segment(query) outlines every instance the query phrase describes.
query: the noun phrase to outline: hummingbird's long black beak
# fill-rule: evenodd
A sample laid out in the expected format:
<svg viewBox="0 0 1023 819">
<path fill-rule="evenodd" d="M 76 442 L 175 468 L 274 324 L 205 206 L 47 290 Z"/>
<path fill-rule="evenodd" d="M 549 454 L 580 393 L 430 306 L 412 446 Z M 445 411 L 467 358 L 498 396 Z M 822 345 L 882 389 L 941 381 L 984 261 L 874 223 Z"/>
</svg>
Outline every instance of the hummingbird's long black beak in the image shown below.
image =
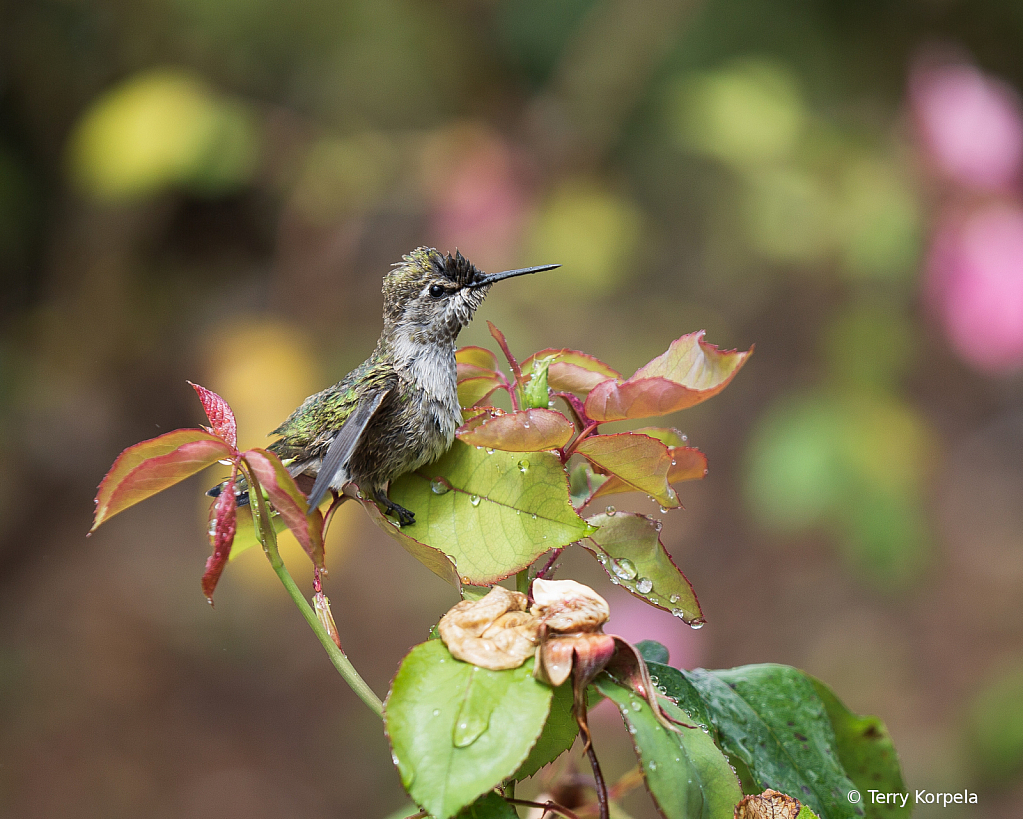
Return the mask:
<svg viewBox="0 0 1023 819">
<path fill-rule="evenodd" d="M 535 273 L 553 269 L 560 267 L 560 264 L 551 264 L 500 272 L 487 275 L 468 286 L 473 289 L 483 286 L 488 285 L 501 280 L 517 276 Z"/>
</svg>

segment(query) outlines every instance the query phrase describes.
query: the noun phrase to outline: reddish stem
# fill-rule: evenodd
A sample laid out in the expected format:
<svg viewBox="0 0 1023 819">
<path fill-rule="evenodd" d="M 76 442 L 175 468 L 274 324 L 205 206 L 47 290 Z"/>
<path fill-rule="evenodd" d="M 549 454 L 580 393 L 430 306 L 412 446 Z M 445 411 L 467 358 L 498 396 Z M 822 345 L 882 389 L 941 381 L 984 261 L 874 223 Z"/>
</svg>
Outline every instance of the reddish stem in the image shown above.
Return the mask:
<svg viewBox="0 0 1023 819">
<path fill-rule="evenodd" d="M 564 464 L 568 459 L 573 453 L 581 441 L 596 431 L 599 425 L 597 421 L 590 421 L 583 429 L 562 451 L 562 460 Z"/>
<path fill-rule="evenodd" d="M 539 808 L 545 810 L 544 817 L 548 811 L 557 814 L 568 819 L 580 819 L 579 815 L 568 809 L 550 800 L 544 803 L 510 797 L 504 797 L 505 801 L 511 804 L 520 805 L 528 807 Z"/>
</svg>

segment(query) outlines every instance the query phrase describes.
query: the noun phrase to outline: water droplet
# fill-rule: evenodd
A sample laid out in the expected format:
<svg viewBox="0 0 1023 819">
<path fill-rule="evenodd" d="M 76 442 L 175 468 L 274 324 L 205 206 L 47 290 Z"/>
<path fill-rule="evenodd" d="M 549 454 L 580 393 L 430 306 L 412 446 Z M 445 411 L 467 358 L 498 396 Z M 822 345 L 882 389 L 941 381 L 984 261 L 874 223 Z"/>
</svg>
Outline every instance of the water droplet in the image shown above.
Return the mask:
<svg viewBox="0 0 1023 819">
<path fill-rule="evenodd" d="M 626 558 L 616 559 L 612 561 L 612 571 L 618 578 L 631 581 L 637 577 L 637 571 L 635 566 L 632 561 Z"/>
<path fill-rule="evenodd" d="M 605 514 L 609 516 L 614 516 L 617 511 L 614 506 L 608 505 L 605 510 Z"/>
<path fill-rule="evenodd" d="M 434 709 L 432 713 L 433 716 L 435 717 L 439 716 L 441 712 L 440 709 Z"/>
<path fill-rule="evenodd" d="M 216 521 L 215 519 L 210 522 L 208 530 L 208 534 L 210 537 L 214 537 L 216 533 Z"/>
<path fill-rule="evenodd" d="M 225 466 L 229 466 L 232 465 L 232 460 L 228 459 L 219 459 L 218 463 Z"/>
<path fill-rule="evenodd" d="M 688 440 L 688 438 L 687 434 L 680 434 L 680 439 L 684 445 Z"/>
<path fill-rule="evenodd" d="M 531 516 L 532 519 L 535 520 L 537 519 L 537 514 L 535 513 L 534 512 Z"/>
<path fill-rule="evenodd" d="M 434 494 L 441 495 L 448 493 L 451 489 L 450 485 L 444 478 L 436 477 L 431 482 L 431 489 Z"/>
<path fill-rule="evenodd" d="M 656 686 L 659 682 L 659 678 L 655 675 L 651 675 L 650 677 L 651 683 L 652 683 Z"/>
<path fill-rule="evenodd" d="M 656 761 L 652 760 L 647 765 L 649 771 L 656 771 L 657 767 Z"/>
<path fill-rule="evenodd" d="M 484 448 L 480 445 L 475 446 L 476 450 L 481 450 Z"/>
<path fill-rule="evenodd" d="M 530 428 L 530 424 L 528 419 L 524 419 L 523 422 L 523 426 L 526 430 Z"/>
<path fill-rule="evenodd" d="M 697 630 L 703 627 L 707 622 L 702 618 L 698 618 L 693 620 L 689 624 L 692 629 Z"/>
<path fill-rule="evenodd" d="M 521 473 L 526 473 L 528 470 L 530 465 L 528 460 L 524 459 L 518 462 L 518 468 Z"/>
<path fill-rule="evenodd" d="M 670 603 L 674 604 L 679 602 L 680 598 L 681 597 L 677 594 L 672 594 L 669 599 Z"/>
<path fill-rule="evenodd" d="M 657 519 L 654 523 L 654 527 L 656 532 L 660 532 L 662 529 L 662 525 L 663 527 L 662 521 L 658 520 Z"/>
<path fill-rule="evenodd" d="M 669 507 L 667 507 L 663 505 L 662 504 L 659 508 L 661 513 L 667 513 L 669 510 L 670 512 Z"/>
<path fill-rule="evenodd" d="M 637 701 L 632 701 L 631 706 L 633 711 L 638 712 L 642 709 L 642 704 Z"/>
<path fill-rule="evenodd" d="M 481 499 L 479 495 L 472 494 L 469 499 L 471 505 L 475 507 L 479 505 Z"/>
<path fill-rule="evenodd" d="M 634 735 L 635 735 L 637 730 L 635 726 L 630 724 L 628 728 L 628 733 Z"/>
<path fill-rule="evenodd" d="M 647 594 L 653 589 L 653 583 L 651 579 L 646 577 L 640 577 L 636 583 L 636 590 L 642 594 Z"/>
<path fill-rule="evenodd" d="M 486 447 L 486 454 L 490 455 L 494 454 L 494 449 L 490 447 Z"/>
<path fill-rule="evenodd" d="M 516 515 L 521 515 L 522 510 L 520 509 L 516 509 Z"/>
<path fill-rule="evenodd" d="M 670 611 L 672 615 L 679 618 L 684 618 L 684 611 L 679 608 L 674 608 Z"/>
<path fill-rule="evenodd" d="M 607 561 L 606 555 L 602 554 L 598 554 L 597 557 L 598 561 L 603 565 L 605 565 Z"/>
<path fill-rule="evenodd" d="M 548 402 L 548 407 L 554 407 L 556 402 L 555 401 L 554 399 L 550 399 Z"/>
<path fill-rule="evenodd" d="M 677 465 L 677 463 L 675 459 L 672 459 L 671 462 L 671 466 L 673 466 Z"/>
<path fill-rule="evenodd" d="M 610 577 L 610 582 L 614 585 L 620 585 L 620 581 L 615 577 L 611 576 L 613 577 Z"/>
<path fill-rule="evenodd" d="M 461 579 L 463 584 L 470 585 L 471 585 L 471 579 L 467 576 L 463 576 Z"/>
</svg>

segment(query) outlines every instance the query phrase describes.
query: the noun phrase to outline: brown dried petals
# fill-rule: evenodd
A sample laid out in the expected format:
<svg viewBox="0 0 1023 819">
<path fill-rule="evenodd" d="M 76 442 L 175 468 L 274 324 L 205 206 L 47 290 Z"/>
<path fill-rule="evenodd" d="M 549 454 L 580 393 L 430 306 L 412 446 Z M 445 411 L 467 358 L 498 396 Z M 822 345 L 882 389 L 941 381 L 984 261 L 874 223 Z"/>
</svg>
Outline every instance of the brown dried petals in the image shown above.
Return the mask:
<svg viewBox="0 0 1023 819">
<path fill-rule="evenodd" d="M 801 803 L 793 797 L 774 790 L 768 789 L 761 794 L 745 796 L 736 807 L 734 813 L 734 819 L 796 819 L 801 809 Z"/>
<path fill-rule="evenodd" d="M 462 601 L 450 609 L 438 622 L 438 631 L 447 648 L 455 658 L 491 670 L 504 670 L 518 667 L 534 652 L 540 621 L 535 615 L 526 611 L 527 599 L 524 594 L 496 586 L 479 601 Z"/>
<path fill-rule="evenodd" d="M 547 631 L 562 634 L 599 632 L 610 616 L 610 610 L 606 601 L 589 587 L 572 580 L 550 581 L 537 578 L 533 583 L 532 588 L 534 603 L 531 612 L 540 617 Z"/>
</svg>

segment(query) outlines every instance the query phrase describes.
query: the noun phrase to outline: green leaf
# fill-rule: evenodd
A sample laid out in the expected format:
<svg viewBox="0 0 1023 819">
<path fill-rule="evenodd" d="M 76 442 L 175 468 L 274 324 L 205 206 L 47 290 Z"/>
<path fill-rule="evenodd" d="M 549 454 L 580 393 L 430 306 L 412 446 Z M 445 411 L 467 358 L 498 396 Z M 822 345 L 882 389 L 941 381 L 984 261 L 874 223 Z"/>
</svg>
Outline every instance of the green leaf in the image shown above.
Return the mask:
<svg viewBox="0 0 1023 819">
<path fill-rule="evenodd" d="M 472 407 L 487 398 L 502 385 L 503 379 L 495 374 L 469 378 L 459 381 L 457 386 L 459 403 L 461 407 Z"/>
<path fill-rule="evenodd" d="M 635 513 L 616 512 L 612 515 L 601 514 L 586 519 L 598 529 L 582 542 L 583 547 L 595 555 L 613 582 L 620 585 L 634 595 L 657 607 L 668 611 L 690 624 L 703 622 L 702 612 L 691 584 L 674 563 L 659 538 L 659 522 Z"/>
<path fill-rule="evenodd" d="M 746 666 L 722 671 L 695 670 L 684 673 L 704 701 L 720 737 L 722 749 L 740 759 L 747 765 L 759 788 L 773 788 L 807 803 L 816 813 L 829 819 L 850 819 L 864 815 L 863 806 L 848 801 L 847 794 L 855 788 L 840 764 L 835 735 L 823 704 L 808 677 L 797 669 L 775 664 Z"/>
<path fill-rule="evenodd" d="M 477 371 L 486 371 L 495 372 L 497 368 L 497 358 L 489 349 L 477 346 L 465 346 L 457 350 L 455 356 L 460 378 L 464 368 L 473 368 Z"/>
<path fill-rule="evenodd" d="M 647 663 L 649 673 L 654 684 L 681 707 L 688 717 L 685 721 L 696 726 L 713 730 L 714 724 L 710 713 L 699 692 L 689 681 L 683 672 L 666 664 L 653 661 Z"/>
<path fill-rule="evenodd" d="M 494 416 L 473 424 L 467 424 L 458 431 L 459 439 L 470 445 L 487 447 L 514 452 L 535 452 L 560 449 L 570 441 L 576 430 L 574 424 L 561 413 L 550 409 L 528 409 Z"/>
<path fill-rule="evenodd" d="M 906 793 L 896 750 L 884 723 L 878 717 L 854 715 L 823 682 L 807 676 L 823 703 L 835 734 L 839 761 L 849 777 L 863 796 L 863 805 L 867 819 L 899 819 L 910 816 L 912 812 L 910 805 L 876 804 L 867 795 L 872 788 L 887 793 Z"/>
<path fill-rule="evenodd" d="M 593 387 L 586 399 L 585 410 L 590 419 L 602 422 L 663 415 L 693 406 L 711 397 L 724 389 L 752 352 L 723 351 L 703 341 L 704 331 L 680 337 L 673 342 L 667 351 L 639 369 L 627 381 L 607 380 Z"/>
<path fill-rule="evenodd" d="M 571 748 L 579 731 L 579 727 L 572 712 L 573 698 L 571 685 L 566 684 L 555 688 L 548 717 L 541 734 L 526 760 L 512 778 L 519 781 L 531 776 Z"/>
<path fill-rule="evenodd" d="M 739 783 L 727 760 L 708 734 L 699 728 L 680 728 L 678 732 L 668 730 L 660 723 L 649 704 L 604 674 L 595 681 L 596 688 L 617 705 L 631 735 L 647 787 L 664 819 L 732 819 L 735 805 L 743 798 Z M 672 703 L 663 700 L 662 709 L 671 719 L 685 721 L 686 715 Z"/>
<path fill-rule="evenodd" d="M 446 554 L 439 549 L 427 545 L 409 536 L 382 513 L 375 502 L 367 498 L 361 498 L 360 501 L 372 521 L 416 559 L 438 576 L 453 585 L 457 589 L 461 587 L 461 582 L 454 563 Z"/>
<path fill-rule="evenodd" d="M 179 429 L 129 447 L 120 454 L 100 484 L 97 495 L 94 522 L 90 532 L 114 515 L 233 454 L 235 450 L 219 437 L 202 429 Z"/>
<path fill-rule="evenodd" d="M 436 640 L 417 645 L 403 660 L 385 703 L 385 725 L 401 780 L 412 799 L 437 819 L 447 819 L 511 775 L 521 766 L 542 730 L 550 707 L 553 690 L 532 677 L 533 660 L 515 669 L 495 672 L 455 660 L 441 641 Z"/>
<path fill-rule="evenodd" d="M 660 441 L 645 435 L 627 432 L 607 435 L 596 435 L 583 439 L 575 450 L 596 466 L 627 484 L 634 490 L 646 493 L 657 500 L 665 507 L 675 508 L 681 505 L 677 494 L 668 481 L 668 475 L 673 459 L 670 450 Z"/>
<path fill-rule="evenodd" d="M 667 480 L 669 484 L 691 480 L 696 480 L 704 478 L 708 470 L 707 457 L 696 448 L 668 446 L 668 451 L 672 460 L 668 469 Z M 613 475 L 607 478 L 590 496 L 588 502 L 602 496 L 627 492 L 638 491 L 619 477 Z"/>
<path fill-rule="evenodd" d="M 324 547 L 322 537 L 323 518 L 317 509 L 309 513 L 306 499 L 295 483 L 293 478 L 274 453 L 259 448 L 245 451 L 243 457 L 261 487 L 282 519 L 318 568 L 324 568 Z"/>
<path fill-rule="evenodd" d="M 434 463 L 396 480 L 391 486 L 390 499 L 417 514 L 415 524 L 400 529 L 403 536 L 444 553 L 452 560 L 463 583 L 488 586 L 522 569 L 550 549 L 564 546 L 593 532 L 592 528 L 576 514 L 569 501 L 567 476 L 558 457 L 547 453 L 518 454 L 477 448 L 456 440 L 447 453 Z"/>
<path fill-rule="evenodd" d="M 653 640 L 644 640 L 635 644 L 635 648 L 647 664 L 654 663 L 666 664 L 669 660 L 669 650 L 662 644 Z"/>
<path fill-rule="evenodd" d="M 457 819 L 518 819 L 518 815 L 513 806 L 506 801 L 496 792 L 491 791 L 481 797 L 458 813 Z"/>
</svg>

